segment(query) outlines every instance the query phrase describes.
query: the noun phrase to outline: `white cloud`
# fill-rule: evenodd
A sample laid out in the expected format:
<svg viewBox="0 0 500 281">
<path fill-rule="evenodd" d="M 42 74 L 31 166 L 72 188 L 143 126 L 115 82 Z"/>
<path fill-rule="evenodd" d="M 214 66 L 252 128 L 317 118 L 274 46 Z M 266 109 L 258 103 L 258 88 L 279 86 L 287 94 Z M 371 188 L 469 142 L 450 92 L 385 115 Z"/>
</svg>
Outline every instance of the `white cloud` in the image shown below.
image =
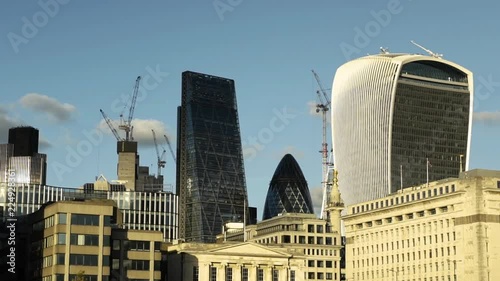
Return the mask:
<svg viewBox="0 0 500 281">
<path fill-rule="evenodd" d="M 0 143 L 7 143 L 8 141 L 8 130 L 13 127 L 19 126 L 22 124 L 20 120 L 15 119 L 9 116 L 8 112 L 5 108 L 1 107 L 0 108 Z"/>
<path fill-rule="evenodd" d="M 52 120 L 58 122 L 67 121 L 71 119 L 72 115 L 76 110 L 76 107 L 70 104 L 66 103 L 62 103 L 55 99 L 48 96 L 36 93 L 29 93 L 22 97 L 20 100 L 21 105 L 26 108 L 30 109 L 36 112 L 44 113 Z"/>
<path fill-rule="evenodd" d="M 46 139 L 42 136 L 40 136 L 39 139 L 39 151 L 43 151 L 42 152 L 47 149 L 53 146 L 52 145 L 47 139 Z"/>
<path fill-rule="evenodd" d="M 285 147 L 284 148 L 284 149 L 277 154 L 276 158 L 278 159 L 282 159 L 284 155 L 289 154 L 291 154 L 296 160 L 300 159 L 304 157 L 304 152 L 300 150 L 298 150 L 295 146 L 289 145 Z M 300 163 L 299 164 L 300 166 Z"/>
<path fill-rule="evenodd" d="M 164 135 L 167 135 L 172 146 L 175 140 L 172 133 L 167 129 L 164 123 L 158 120 L 150 119 L 132 119 L 133 133 L 133 137 L 135 141 L 137 141 L 140 146 L 147 147 L 154 147 L 153 135 L 152 134 L 152 129 L 155 131 L 158 144 L 168 149 Z M 109 127 L 104 120 L 102 120 L 97 127 L 107 134 L 112 135 L 112 133 Z M 119 120 L 112 120 L 113 125 L 118 132 L 121 137 L 124 137 L 124 132 L 118 129 L 120 122 Z M 175 150 L 175 147 L 172 148 Z"/>
<path fill-rule="evenodd" d="M 28 125 L 16 118 L 11 117 L 8 110 L 0 106 L 0 143 L 8 143 L 8 137 L 9 129 L 15 127 L 22 126 L 26 126 Z M 39 149 L 44 150 L 49 148 L 52 146 L 51 143 L 40 134 L 39 139 Z"/>
<path fill-rule="evenodd" d="M 473 118 L 474 122 L 483 123 L 489 125 L 500 125 L 500 111 L 496 111 L 498 112 L 474 112 L 473 114 Z"/>
</svg>

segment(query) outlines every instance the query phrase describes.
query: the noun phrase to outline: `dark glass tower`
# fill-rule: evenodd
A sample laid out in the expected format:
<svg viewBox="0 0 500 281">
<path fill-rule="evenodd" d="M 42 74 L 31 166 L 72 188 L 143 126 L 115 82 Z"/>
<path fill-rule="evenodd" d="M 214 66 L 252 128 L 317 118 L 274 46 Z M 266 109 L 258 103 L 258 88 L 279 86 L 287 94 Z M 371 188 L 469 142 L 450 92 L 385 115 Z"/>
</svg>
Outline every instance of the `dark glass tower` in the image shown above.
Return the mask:
<svg viewBox="0 0 500 281">
<path fill-rule="evenodd" d="M 176 192 L 179 196 L 179 213 L 180 238 L 186 241 L 214 242 L 216 235 L 222 233 L 222 223 L 229 220 L 239 220 L 243 221 L 244 207 L 248 205 L 244 171 L 243 158 L 234 81 L 229 79 L 188 71 L 182 73 L 182 102 L 178 110 L 177 173 Z"/>
<path fill-rule="evenodd" d="M 314 212 L 312 201 L 306 180 L 295 158 L 290 154 L 286 154 L 279 163 L 272 178 L 268 191 L 263 213 L 263 220 L 269 219 L 285 212 L 292 213 L 306 213 L 313 214 Z"/>
<path fill-rule="evenodd" d="M 14 156 L 32 156 L 38 153 L 39 135 L 39 131 L 32 127 L 16 127 L 14 128 L 10 128 L 9 131 L 8 143 L 14 145 Z"/>
</svg>

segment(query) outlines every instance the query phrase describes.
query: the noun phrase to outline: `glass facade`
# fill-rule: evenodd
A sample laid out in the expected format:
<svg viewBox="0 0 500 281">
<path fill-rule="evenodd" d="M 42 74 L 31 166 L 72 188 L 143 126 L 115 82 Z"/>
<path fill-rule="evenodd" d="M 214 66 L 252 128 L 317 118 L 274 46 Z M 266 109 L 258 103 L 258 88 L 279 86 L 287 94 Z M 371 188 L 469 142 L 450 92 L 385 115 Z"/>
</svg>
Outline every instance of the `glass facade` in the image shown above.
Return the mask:
<svg viewBox="0 0 500 281">
<path fill-rule="evenodd" d="M 178 110 L 178 138 L 177 192 L 180 201 L 179 208 L 180 217 L 179 221 L 180 231 L 180 237 L 187 241 L 214 242 L 216 235 L 222 233 L 222 225 L 224 221 L 235 219 L 242 220 L 247 196 L 243 162 L 242 149 L 234 82 L 233 80 L 192 72 L 183 72 L 182 77 L 182 103 Z"/>
<path fill-rule="evenodd" d="M 263 214 L 263 220 L 269 219 L 283 213 L 306 213 L 313 214 L 314 212 L 312 201 L 306 180 L 295 158 L 290 154 L 286 154 L 279 163 L 273 176 L 267 194 Z"/>
<path fill-rule="evenodd" d="M 445 64 L 434 62 L 419 61 L 403 65 L 396 90 L 392 127 L 391 164 L 391 192 L 395 192 L 401 188 L 401 176 L 404 187 L 414 186 L 425 183 L 427 179 L 427 159 L 429 159 L 429 182 L 445 178 L 457 177 L 460 171 L 460 155 L 467 155 L 467 149 L 469 130 L 470 98 L 471 94 L 466 83 L 467 75 Z M 419 75 L 421 77 L 410 77 L 406 74 Z M 432 78 L 432 82 L 424 78 Z M 465 159 L 461 160 L 465 163 Z"/>
<path fill-rule="evenodd" d="M 43 204 L 53 201 L 96 199 L 109 199 L 115 201 L 123 216 L 123 226 L 128 229 L 147 230 L 161 231 L 166 242 L 178 239 L 178 198 L 174 193 L 160 192 L 114 191 L 94 190 L 91 193 L 83 189 L 55 187 L 51 186 L 31 185 L 23 184 L 16 186 L 14 210 L 16 215 L 20 216 L 29 214 L 38 210 Z M 6 196 L 2 197 L 0 192 L 0 217 L 7 217 L 8 201 Z M 98 223 L 98 221 L 91 222 L 79 217 L 72 220 L 71 224 L 79 224 Z M 59 214 L 59 223 L 69 223 L 70 218 L 65 214 Z M 108 226 L 115 223 L 110 216 L 104 216 L 104 226 Z M 8 192 L 6 183 L 0 183 L 0 191 Z"/>
</svg>

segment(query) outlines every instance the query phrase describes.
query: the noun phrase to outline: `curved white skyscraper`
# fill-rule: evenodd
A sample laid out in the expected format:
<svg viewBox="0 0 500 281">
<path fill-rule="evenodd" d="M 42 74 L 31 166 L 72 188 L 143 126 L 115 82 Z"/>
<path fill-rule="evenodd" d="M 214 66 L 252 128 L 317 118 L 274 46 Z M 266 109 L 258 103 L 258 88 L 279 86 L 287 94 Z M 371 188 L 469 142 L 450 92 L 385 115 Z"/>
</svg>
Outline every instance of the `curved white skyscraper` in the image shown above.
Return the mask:
<svg viewBox="0 0 500 281">
<path fill-rule="evenodd" d="M 334 162 L 339 175 L 339 184 L 344 200 L 347 205 L 382 197 L 404 187 L 426 184 L 427 179 L 431 181 L 451 177 L 457 177 L 461 169 L 468 170 L 471 134 L 473 103 L 473 73 L 463 67 L 452 62 L 430 56 L 403 54 L 380 54 L 355 59 L 339 67 L 335 75 L 332 88 L 332 131 Z"/>
</svg>

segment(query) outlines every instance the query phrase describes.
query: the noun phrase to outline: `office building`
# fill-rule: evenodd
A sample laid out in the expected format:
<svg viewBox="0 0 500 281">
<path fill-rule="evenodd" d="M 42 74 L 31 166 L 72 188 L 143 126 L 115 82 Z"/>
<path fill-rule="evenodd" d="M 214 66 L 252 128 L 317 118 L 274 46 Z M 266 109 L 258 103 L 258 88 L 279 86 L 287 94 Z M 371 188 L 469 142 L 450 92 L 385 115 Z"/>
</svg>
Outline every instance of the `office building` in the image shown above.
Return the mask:
<svg viewBox="0 0 500 281">
<path fill-rule="evenodd" d="M 16 183 L 23 184 L 39 184 L 43 185 L 46 183 L 47 155 L 38 153 L 39 131 L 32 127 L 16 127 L 9 130 L 8 144 L 0 144 L 0 170 L 2 174 L 2 178 L 0 182 L 7 182 L 6 174 L 11 172 Z"/>
<path fill-rule="evenodd" d="M 134 280 L 144 280 L 157 281 L 162 280 L 162 275 L 161 264 L 162 258 L 161 251 L 162 236 L 161 232 L 155 231 L 151 231 L 124 229 L 114 228 L 112 232 L 111 271 L 111 281 Z"/>
<path fill-rule="evenodd" d="M 342 176 L 339 179 L 344 201 L 348 205 L 383 197 L 403 187 L 419 185 L 426 182 L 428 177 L 430 181 L 459 176 L 460 170 L 468 170 L 470 147 L 473 104 L 473 74 L 465 68 L 455 63 L 437 57 L 409 54 L 381 54 L 368 56 L 353 60 L 339 67 L 335 75 L 332 90 L 332 123 L 333 151 L 335 167 Z"/>
<path fill-rule="evenodd" d="M 38 153 L 39 139 L 39 132 L 37 129 L 27 126 L 29 127 L 17 127 L 9 129 L 8 143 L 14 145 L 14 149 L 13 156 L 32 156 Z"/>
<path fill-rule="evenodd" d="M 230 220 L 239 220 L 243 221 L 244 209 L 247 205 L 247 195 L 239 123 L 234 81 L 229 79 L 187 71 L 182 73 L 182 100 L 181 105 L 178 109 L 177 170 L 176 192 L 179 196 L 179 215 L 180 237 L 186 241 L 213 242 L 217 234 L 221 232 L 223 222 Z"/>
<path fill-rule="evenodd" d="M 75 280 L 96 281 L 147 280 L 154 281 L 161 280 L 161 262 L 160 245 L 163 239 L 161 232 L 153 231 L 122 229 L 122 215 L 113 201 L 98 199 L 55 202 L 46 203 L 37 211 L 27 216 L 20 216 L 16 224 L 16 233 L 20 236 L 15 238 L 16 270 L 16 274 L 2 273 L 2 280 L 37 281 L 71 281 Z M 10 246 L 2 245 L 2 249 L 11 249 Z"/>
<path fill-rule="evenodd" d="M 120 221 L 119 214 L 113 201 L 82 201 L 68 201 L 44 205 L 40 210 L 32 214 L 31 223 L 33 227 L 31 235 L 30 252 L 31 252 L 29 274 L 32 280 L 51 281 L 74 280 L 78 275 L 90 281 L 110 281 L 111 241 L 112 225 Z"/>
<path fill-rule="evenodd" d="M 106 199 L 114 201 L 123 215 L 122 226 L 127 229 L 138 230 L 158 231 L 162 233 L 164 242 L 170 242 L 178 239 L 178 197 L 174 194 L 170 192 L 154 192 L 124 191 L 124 185 L 106 181 L 104 177 L 99 177 L 95 183 L 91 184 L 86 184 L 80 188 L 66 188 L 50 186 L 30 185 L 20 185 L 16 186 L 14 210 L 15 216 L 24 216 L 35 212 L 48 202 L 58 202 L 72 200 L 79 200 Z M 9 206 L 5 205 L 0 214 L 3 219 L 6 219 L 9 215 L 7 211 Z M 108 190 L 103 188 L 107 186 Z"/>
<path fill-rule="evenodd" d="M 279 163 L 271 180 L 266 198 L 263 214 L 263 221 L 284 213 L 303 213 L 314 214 L 314 210 L 311 197 L 306 180 L 295 158 L 290 154 L 286 154 Z"/>
<path fill-rule="evenodd" d="M 392 280 L 407 281 L 411 280 L 430 281 L 471 281 L 500 280 L 500 255 L 500 218 L 499 213 L 500 191 L 500 171 L 477 170 L 460 173 L 460 178 L 450 178 L 432 182 L 428 185 L 410 187 L 378 199 L 347 206 L 347 214 L 343 217 L 346 234 L 346 268 L 347 280 L 362 280 L 379 281 Z"/>
</svg>

